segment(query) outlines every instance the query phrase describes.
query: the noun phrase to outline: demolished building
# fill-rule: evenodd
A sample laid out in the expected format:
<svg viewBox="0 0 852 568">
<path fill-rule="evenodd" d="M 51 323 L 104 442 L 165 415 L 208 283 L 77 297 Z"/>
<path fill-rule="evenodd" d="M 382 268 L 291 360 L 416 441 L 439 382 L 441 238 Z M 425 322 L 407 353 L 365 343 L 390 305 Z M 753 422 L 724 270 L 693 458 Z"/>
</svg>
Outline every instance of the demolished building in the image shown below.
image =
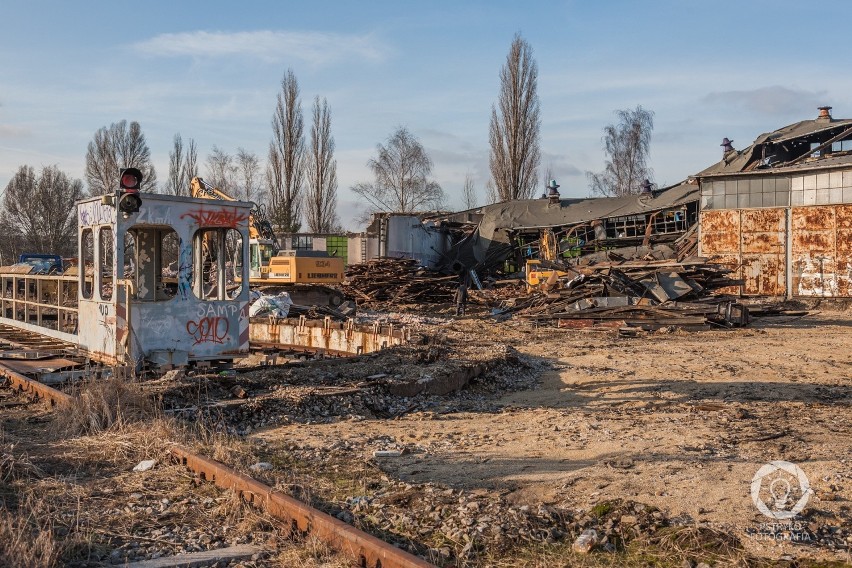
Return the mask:
<svg viewBox="0 0 852 568">
<path fill-rule="evenodd" d="M 557 193 L 538 199 L 503 202 L 452 215 L 444 221 L 443 227 L 465 233 L 445 256 L 455 272 L 463 268 L 475 268 L 486 272 L 502 267 L 507 271 L 521 269 L 526 259 L 537 258 L 575 262 L 592 258 L 631 258 L 651 256 L 657 258 L 677 257 L 676 242 L 688 236 L 698 222 L 699 188 L 697 184 L 685 182 L 651 192 L 616 197 L 561 199 Z"/>
<path fill-rule="evenodd" d="M 701 195 L 699 254 L 712 257 L 732 268 L 743 284 L 730 291 L 746 296 L 809 297 L 852 297 L 852 144 L 852 120 L 832 118 L 829 107 L 820 107 L 820 114 L 816 119 L 799 122 L 760 136 L 746 149 L 738 151 L 728 142 L 721 161 L 696 175 Z"/>
</svg>

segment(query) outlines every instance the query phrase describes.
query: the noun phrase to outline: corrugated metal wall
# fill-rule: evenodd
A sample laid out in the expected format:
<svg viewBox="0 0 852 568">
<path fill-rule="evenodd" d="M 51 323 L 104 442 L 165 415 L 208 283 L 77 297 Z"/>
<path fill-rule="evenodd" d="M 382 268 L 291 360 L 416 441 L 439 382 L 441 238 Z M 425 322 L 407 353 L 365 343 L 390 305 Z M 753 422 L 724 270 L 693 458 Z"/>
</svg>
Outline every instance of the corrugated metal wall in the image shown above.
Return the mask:
<svg viewBox="0 0 852 568">
<path fill-rule="evenodd" d="M 852 257 L 850 253 L 850 237 L 852 237 L 852 206 L 846 205 L 792 208 L 792 279 L 794 296 L 851 296 L 850 281 L 852 270 Z"/>
<path fill-rule="evenodd" d="M 787 208 L 703 210 L 700 216 L 700 251 L 703 256 L 716 257 L 717 261 L 736 269 L 736 276 L 744 281 L 742 288 L 727 291 L 747 295 L 784 296 L 787 290 L 788 254 L 790 258 L 791 291 L 793 296 L 852 297 L 852 205 L 831 205 L 790 208 L 790 243 L 787 242 Z"/>
</svg>

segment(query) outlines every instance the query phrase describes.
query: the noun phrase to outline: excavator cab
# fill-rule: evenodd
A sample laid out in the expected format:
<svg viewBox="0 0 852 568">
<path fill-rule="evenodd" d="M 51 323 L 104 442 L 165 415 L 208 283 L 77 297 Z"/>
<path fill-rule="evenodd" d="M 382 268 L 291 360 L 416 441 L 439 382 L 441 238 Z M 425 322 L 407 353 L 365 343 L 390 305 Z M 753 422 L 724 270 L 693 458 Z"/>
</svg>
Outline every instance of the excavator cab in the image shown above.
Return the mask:
<svg viewBox="0 0 852 568">
<path fill-rule="evenodd" d="M 268 268 L 270 260 L 273 256 L 275 251 L 274 246 L 271 241 L 263 239 L 249 239 L 249 274 L 251 280 L 255 280 L 268 277 Z M 236 266 L 236 273 L 240 275 L 241 267 Z"/>
</svg>

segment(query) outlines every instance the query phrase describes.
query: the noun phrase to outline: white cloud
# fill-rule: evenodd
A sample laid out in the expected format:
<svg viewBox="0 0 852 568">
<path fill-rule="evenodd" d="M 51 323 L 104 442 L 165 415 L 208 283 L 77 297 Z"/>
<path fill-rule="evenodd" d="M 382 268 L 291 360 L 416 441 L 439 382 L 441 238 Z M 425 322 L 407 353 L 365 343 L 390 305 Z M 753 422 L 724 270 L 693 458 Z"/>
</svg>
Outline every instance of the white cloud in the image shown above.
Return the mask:
<svg viewBox="0 0 852 568">
<path fill-rule="evenodd" d="M 0 137 L 9 138 L 16 138 L 29 136 L 32 132 L 28 129 L 23 127 L 12 125 L 8 125 L 0 124 Z"/>
<path fill-rule="evenodd" d="M 723 107 L 738 106 L 747 111 L 770 116 L 778 116 L 801 115 L 804 109 L 815 109 L 819 106 L 827 103 L 827 91 L 823 90 L 818 91 L 798 90 L 776 85 L 749 90 L 736 90 L 710 93 L 702 99 L 707 103 Z"/>
<path fill-rule="evenodd" d="M 314 65 L 323 65 L 355 56 L 362 59 L 380 61 L 388 56 L 390 49 L 371 35 L 353 35 L 319 32 L 264 31 L 236 32 L 224 32 L 195 31 L 189 32 L 161 34 L 132 46 L 137 50 L 148 55 L 166 56 L 216 57 L 238 55 L 258 58 L 267 61 L 277 61 L 283 58 L 297 58 Z"/>
</svg>

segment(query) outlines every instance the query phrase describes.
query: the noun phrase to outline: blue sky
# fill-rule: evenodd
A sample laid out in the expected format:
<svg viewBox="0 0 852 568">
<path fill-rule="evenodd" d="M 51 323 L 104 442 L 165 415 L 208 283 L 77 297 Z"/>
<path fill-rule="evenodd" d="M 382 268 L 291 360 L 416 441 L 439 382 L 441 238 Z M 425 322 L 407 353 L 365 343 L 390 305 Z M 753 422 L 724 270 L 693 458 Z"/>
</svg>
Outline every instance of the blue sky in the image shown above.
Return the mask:
<svg viewBox="0 0 852 568">
<path fill-rule="evenodd" d="M 817 115 L 816 106 L 832 104 L 834 117 L 852 118 L 852 78 L 843 42 L 830 25 L 852 17 L 852 3 L 827 1 L 810 5 L 801 1 L 703 2 L 670 1 L 532 2 L 368 2 L 237 2 L 206 1 L 88 2 L 4 0 L 0 28 L 0 189 L 21 165 L 57 165 L 69 175 L 83 180 L 86 147 L 97 129 L 123 119 L 141 122 L 161 183 L 166 177 L 173 134 L 196 140 L 201 166 L 214 145 L 232 154 L 241 146 L 265 160 L 277 92 L 286 69 L 292 68 L 299 81 L 307 123 L 314 95 L 328 98 L 337 148 L 340 217 L 352 230 L 359 203 L 348 188 L 371 178 L 366 162 L 397 126 L 404 125 L 421 140 L 435 162 L 434 176 L 447 192 L 450 206 L 461 207 L 461 186 L 469 172 L 483 201 L 488 178 L 488 124 L 499 86 L 499 73 L 515 32 L 531 43 L 538 66 L 541 107 L 542 182 L 547 167 L 562 185 L 562 196 L 587 196 L 586 171 L 603 169 L 602 130 L 617 110 L 640 105 L 656 113 L 650 161 L 658 184 L 674 183 L 720 159 L 722 136 L 732 138 L 737 149 L 748 145 L 758 134 Z"/>
</svg>

